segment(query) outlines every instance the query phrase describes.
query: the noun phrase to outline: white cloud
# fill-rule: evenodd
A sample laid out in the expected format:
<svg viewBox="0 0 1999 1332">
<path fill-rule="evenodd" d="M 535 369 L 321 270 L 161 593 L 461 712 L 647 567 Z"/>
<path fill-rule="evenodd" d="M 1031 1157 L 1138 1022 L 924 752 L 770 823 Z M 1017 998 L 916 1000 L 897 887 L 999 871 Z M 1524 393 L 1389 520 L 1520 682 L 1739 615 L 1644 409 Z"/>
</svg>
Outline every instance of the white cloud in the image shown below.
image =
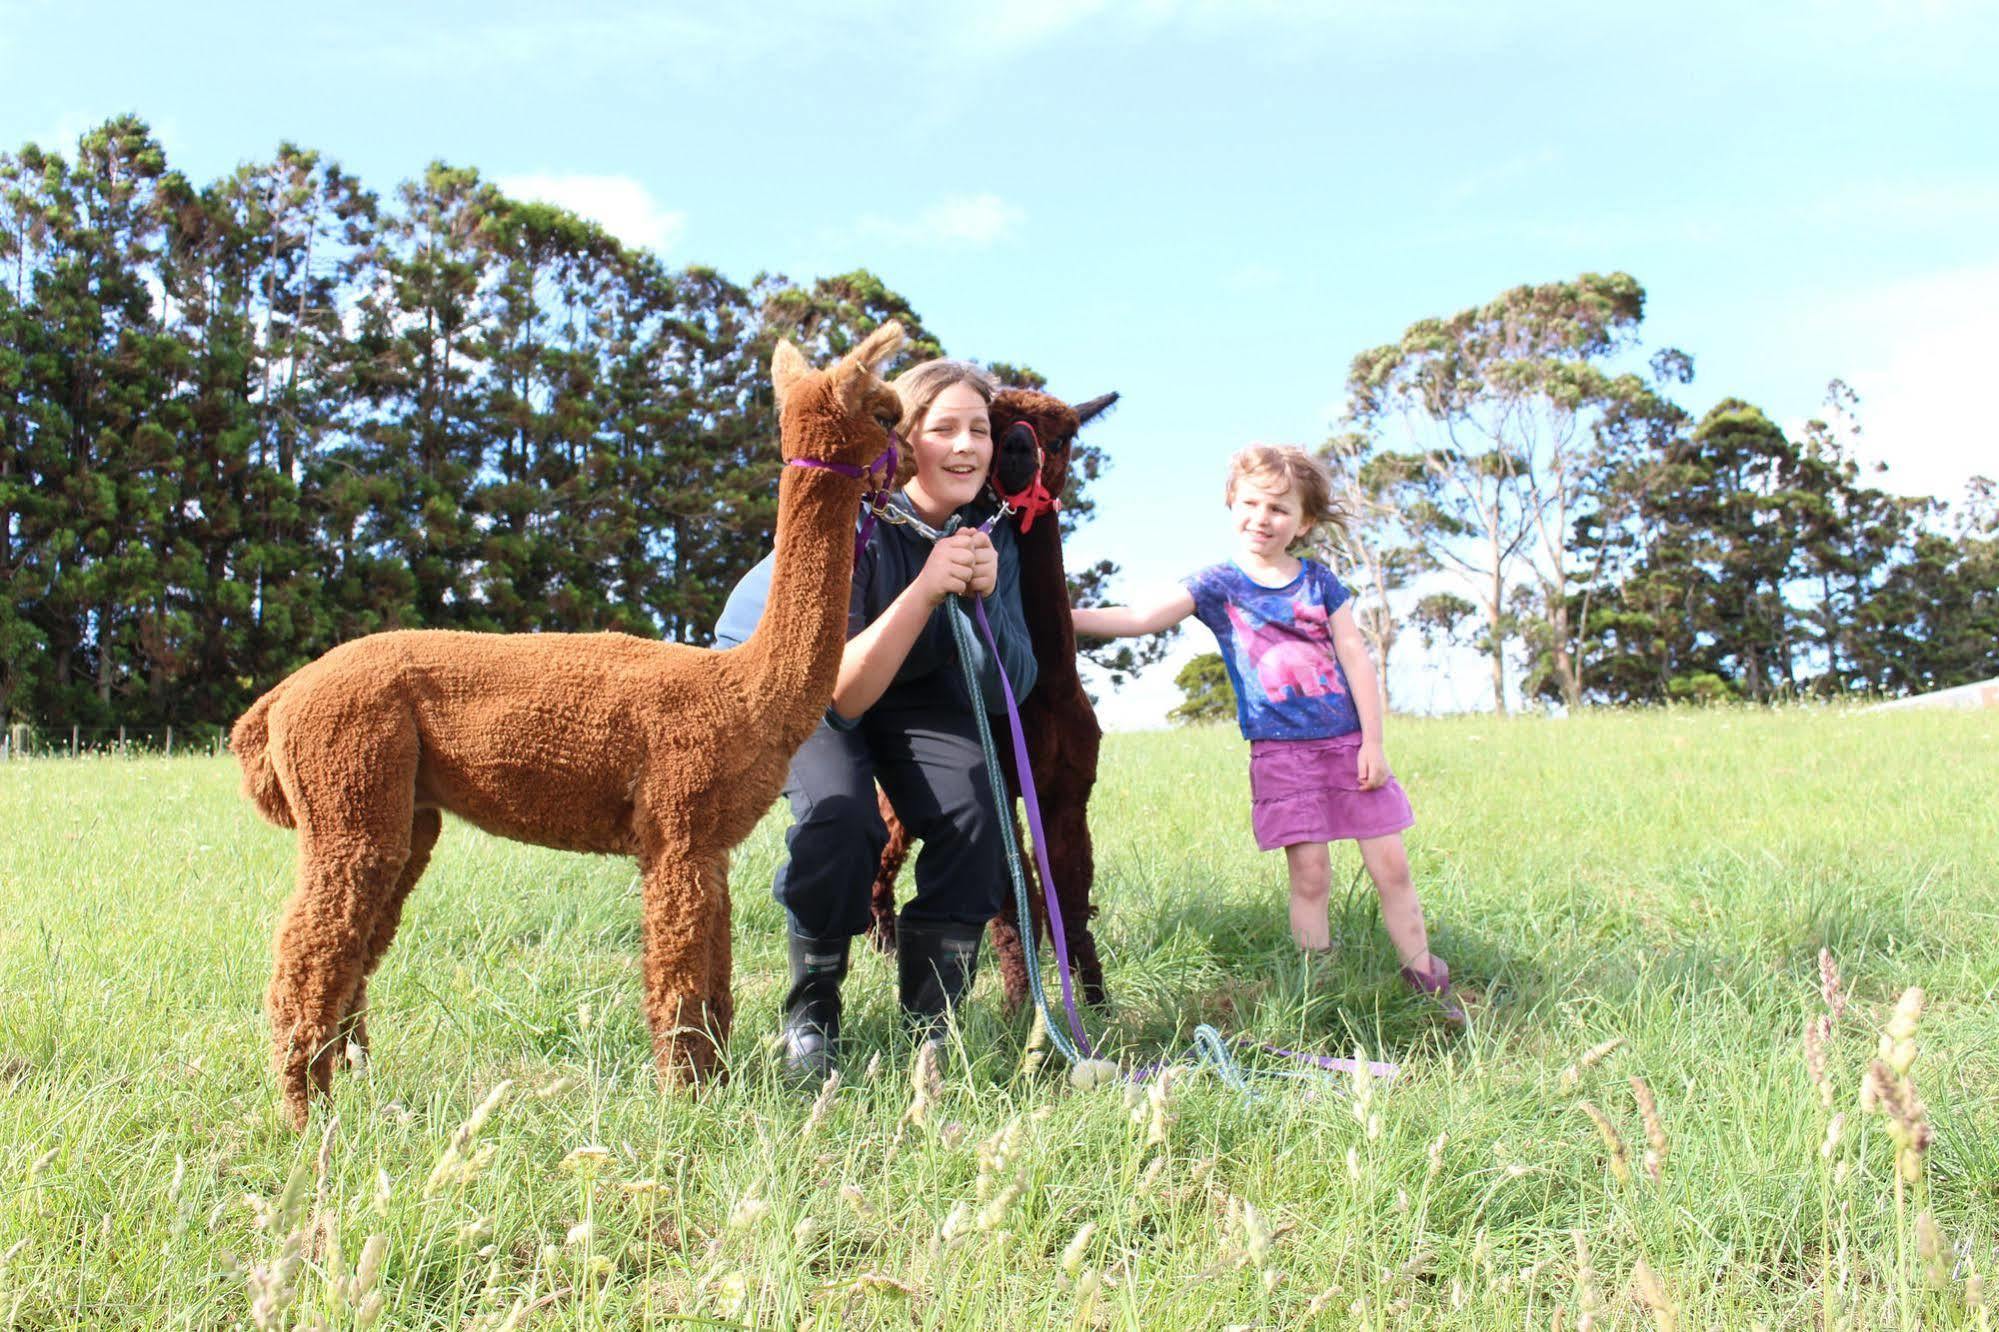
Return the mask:
<svg viewBox="0 0 1999 1332">
<path fill-rule="evenodd" d="M 599 224 L 627 245 L 663 252 L 677 241 L 685 226 L 686 213 L 663 208 L 642 183 L 628 176 L 571 174 L 565 175 L 524 174 L 497 178 L 496 183 L 505 194 L 524 200 L 535 200 L 556 205 Z"/>
<path fill-rule="evenodd" d="M 1999 475 L 1999 431 L 1983 402 L 1992 348 L 1999 343 L 1999 263 L 1938 273 L 1879 286 L 1833 302 L 1807 321 L 1807 327 L 1848 342 L 1851 369 L 1843 376 L 1860 396 L 1858 415 L 1863 432 L 1854 445 L 1861 459 L 1886 463 L 1889 469 L 1879 480 L 1896 491 L 1957 499 L 1971 475 Z"/>
<path fill-rule="evenodd" d="M 947 196 L 911 218 L 890 218 L 872 214 L 862 218 L 857 226 L 863 234 L 895 240 L 910 245 L 930 245 L 985 248 L 1005 239 L 1026 220 L 1025 210 L 992 193 Z"/>
</svg>

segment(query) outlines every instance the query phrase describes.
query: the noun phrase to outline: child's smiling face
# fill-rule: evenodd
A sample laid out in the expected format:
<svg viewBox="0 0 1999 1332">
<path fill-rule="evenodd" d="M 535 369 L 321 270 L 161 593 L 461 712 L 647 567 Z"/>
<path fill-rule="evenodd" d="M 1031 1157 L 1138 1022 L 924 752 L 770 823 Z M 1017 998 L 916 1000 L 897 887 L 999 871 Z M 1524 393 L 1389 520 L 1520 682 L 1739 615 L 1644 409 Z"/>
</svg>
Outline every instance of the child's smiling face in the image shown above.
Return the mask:
<svg viewBox="0 0 1999 1332">
<path fill-rule="evenodd" d="M 1240 554 L 1255 561 L 1268 562 L 1282 559 L 1303 528 L 1303 510 L 1294 486 L 1281 475 L 1244 475 L 1238 479 L 1230 503 L 1230 512 Z"/>
<path fill-rule="evenodd" d="M 950 385 L 931 401 L 912 445 L 917 473 L 906 488 L 919 509 L 944 516 L 977 498 L 985 483 L 993 449 L 988 405 L 975 388 L 963 382 Z"/>
</svg>

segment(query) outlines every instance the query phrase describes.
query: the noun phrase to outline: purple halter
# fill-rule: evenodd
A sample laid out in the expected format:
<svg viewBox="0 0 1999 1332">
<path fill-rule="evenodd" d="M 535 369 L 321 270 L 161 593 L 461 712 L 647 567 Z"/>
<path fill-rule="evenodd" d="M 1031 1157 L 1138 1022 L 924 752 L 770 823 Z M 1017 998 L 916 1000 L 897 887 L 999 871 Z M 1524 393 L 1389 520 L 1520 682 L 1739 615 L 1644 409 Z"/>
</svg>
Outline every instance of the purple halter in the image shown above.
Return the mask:
<svg viewBox="0 0 1999 1332">
<path fill-rule="evenodd" d="M 899 464 L 898 437 L 894 429 L 889 429 L 884 451 L 865 467 L 847 463 L 806 458 L 786 459 L 786 465 L 813 470 L 824 470 L 869 483 L 863 493 L 862 519 L 856 535 L 855 560 L 859 560 L 870 536 L 876 520 L 873 500 L 885 492 L 893 482 Z"/>
</svg>

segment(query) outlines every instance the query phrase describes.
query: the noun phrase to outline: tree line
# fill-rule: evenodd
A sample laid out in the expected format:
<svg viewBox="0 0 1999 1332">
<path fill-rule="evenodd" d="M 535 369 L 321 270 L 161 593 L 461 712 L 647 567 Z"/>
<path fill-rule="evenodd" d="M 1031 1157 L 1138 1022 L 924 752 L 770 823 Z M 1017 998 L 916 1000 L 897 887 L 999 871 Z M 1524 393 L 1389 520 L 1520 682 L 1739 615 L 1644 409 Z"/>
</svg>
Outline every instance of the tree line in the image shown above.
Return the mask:
<svg viewBox="0 0 1999 1332">
<path fill-rule="evenodd" d="M 780 336 L 823 361 L 893 317 L 911 332 L 902 363 L 944 352 L 906 300 L 866 270 L 800 284 L 769 273 L 740 284 L 707 267 L 673 268 L 557 206 L 510 198 L 473 169 L 437 163 L 384 198 L 316 152 L 292 144 L 201 187 L 173 169 L 145 122 L 127 115 L 83 134 L 70 158 L 30 143 L 0 161 L 0 720 L 48 727 L 225 723 L 263 688 L 331 645 L 374 630 L 416 626 L 498 631 L 610 629 L 705 644 L 729 587 L 771 545 L 779 458 L 767 364 Z M 1080 444 L 1064 522 L 1083 521 L 1102 455 Z M 1001 381 L 1041 387 L 1033 370 L 995 363 Z M 1100 587 L 1113 565 L 1082 571 L 1085 588 Z"/>
<path fill-rule="evenodd" d="M 1475 649 L 1485 659 L 1492 708 L 1507 711 L 1510 682 L 1524 699 L 1569 705 L 1900 695 L 1999 676 L 1999 487 L 1978 477 L 1958 501 L 1891 494 L 1874 485 L 1852 451 L 1861 426 L 1854 392 L 1834 379 L 1818 417 L 1787 433 L 1760 406 L 1729 396 L 1696 420 L 1672 399 L 1693 377 L 1693 357 L 1670 347 L 1639 360 L 1645 290 L 1628 273 L 1517 287 L 1449 317 L 1418 320 L 1393 341 L 1357 354 L 1347 376 L 1348 415 L 1323 447 L 1353 523 L 1320 551 L 1356 591 L 1356 613 L 1387 688 L 1387 667 L 1405 636 Z M 1217 656 L 1183 670 L 1181 720 L 1233 711 Z"/>
</svg>

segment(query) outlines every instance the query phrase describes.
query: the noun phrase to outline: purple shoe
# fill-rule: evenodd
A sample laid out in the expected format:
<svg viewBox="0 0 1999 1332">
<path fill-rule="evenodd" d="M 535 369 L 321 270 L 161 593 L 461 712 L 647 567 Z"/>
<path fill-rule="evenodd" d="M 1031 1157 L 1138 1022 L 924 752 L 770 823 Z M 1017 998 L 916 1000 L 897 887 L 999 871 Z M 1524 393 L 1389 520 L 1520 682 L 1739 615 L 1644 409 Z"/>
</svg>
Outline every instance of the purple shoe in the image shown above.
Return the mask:
<svg viewBox="0 0 1999 1332">
<path fill-rule="evenodd" d="M 1433 954 L 1430 968 L 1422 972 L 1407 964 L 1400 969 L 1401 978 L 1414 989 L 1435 999 L 1441 1008 L 1446 1019 L 1453 1027 L 1461 1030 L 1468 1027 L 1468 1018 L 1464 1009 L 1451 992 L 1449 967 Z"/>
</svg>

